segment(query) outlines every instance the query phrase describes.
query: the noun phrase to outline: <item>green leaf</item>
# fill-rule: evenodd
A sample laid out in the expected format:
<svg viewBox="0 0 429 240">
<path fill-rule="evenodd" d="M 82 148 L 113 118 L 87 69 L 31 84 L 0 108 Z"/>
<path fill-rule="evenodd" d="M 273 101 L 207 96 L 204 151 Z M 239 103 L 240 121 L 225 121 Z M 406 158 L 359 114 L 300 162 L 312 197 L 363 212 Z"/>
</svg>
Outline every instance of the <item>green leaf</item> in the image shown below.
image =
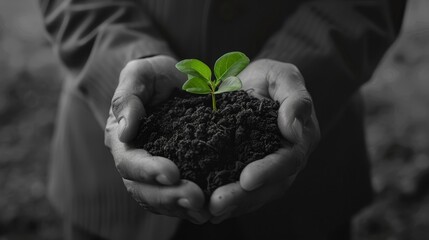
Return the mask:
<svg viewBox="0 0 429 240">
<path fill-rule="evenodd" d="M 250 61 L 248 57 L 244 54 L 240 52 L 231 52 L 225 54 L 218 59 L 215 64 L 214 69 L 214 73 L 218 82 L 219 82 L 231 76 L 235 76 L 237 75 L 248 65 Z"/>
<path fill-rule="evenodd" d="M 240 79 L 239 78 L 234 76 L 231 76 L 223 80 L 215 94 L 220 94 L 220 93 L 236 91 L 241 89 L 242 88 L 242 84 Z"/>
<path fill-rule="evenodd" d="M 182 89 L 188 92 L 196 94 L 207 94 L 211 92 L 211 88 L 210 87 L 207 83 L 205 79 L 195 77 L 188 80 L 183 84 Z"/>
<path fill-rule="evenodd" d="M 211 79 L 211 73 L 212 75 L 210 68 L 204 63 L 199 60 L 195 59 L 186 59 L 181 61 L 176 64 L 176 68 L 180 71 L 186 74 L 188 74 L 188 78 L 189 80 L 189 75 L 203 79 L 210 83 Z"/>
</svg>

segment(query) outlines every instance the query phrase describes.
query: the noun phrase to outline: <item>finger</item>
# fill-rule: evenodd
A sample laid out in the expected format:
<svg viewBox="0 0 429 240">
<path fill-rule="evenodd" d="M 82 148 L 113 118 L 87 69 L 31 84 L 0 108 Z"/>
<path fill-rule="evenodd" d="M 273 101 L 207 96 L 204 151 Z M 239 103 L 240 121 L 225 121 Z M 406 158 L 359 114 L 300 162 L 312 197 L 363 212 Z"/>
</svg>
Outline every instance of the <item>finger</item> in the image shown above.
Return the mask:
<svg viewBox="0 0 429 240">
<path fill-rule="evenodd" d="M 301 167 L 301 158 L 305 157 L 303 153 L 298 149 L 294 146 L 289 146 L 279 149 L 278 151 L 263 158 L 259 160 L 253 162 L 247 165 L 243 170 L 240 176 L 240 185 L 243 189 L 247 191 L 251 191 L 276 181 L 283 181 L 290 176 L 292 176 L 298 172 Z"/>
<path fill-rule="evenodd" d="M 260 60 L 253 63 L 240 74 L 243 84 L 243 89 L 247 89 L 251 95 L 259 98 L 268 97 L 280 103 L 278 122 L 281 132 L 285 138 L 294 143 L 302 142 L 302 129 L 311 117 L 313 103 L 310 96 L 306 89 L 304 80 L 298 69 L 294 65 L 270 60 Z"/>
<path fill-rule="evenodd" d="M 238 204 L 248 195 L 240 186 L 237 182 L 235 183 L 231 183 L 223 186 L 219 188 L 214 191 L 210 198 L 209 207 L 210 213 L 214 216 L 230 215 L 234 210 L 238 208 Z"/>
<path fill-rule="evenodd" d="M 164 215 L 186 218 L 192 221 L 201 222 L 207 221 L 209 218 L 209 213 L 202 210 L 204 205 L 205 200 L 203 192 L 195 183 L 183 179 L 179 184 L 172 186 L 166 186 L 142 183 L 126 180 L 123 181 L 128 191 L 133 197 L 135 199 L 149 210 Z"/>
<path fill-rule="evenodd" d="M 114 115 L 119 123 L 119 127 L 118 136 L 121 141 L 128 142 L 132 140 L 137 134 L 140 120 L 146 113 L 144 105 L 152 95 L 153 89 L 153 85 L 151 79 L 153 76 L 150 75 L 152 69 L 151 68 L 147 61 L 138 60 L 129 62 L 121 72 L 119 82 L 112 99 L 111 106 L 112 104 L 112 111 Z"/>
<path fill-rule="evenodd" d="M 188 210 L 200 210 L 204 205 L 204 195 L 201 189 L 193 182 L 186 180 L 182 180 L 177 184 L 173 186 L 168 186 L 144 183 L 137 182 L 128 180 L 124 180 L 124 183 L 129 193 L 137 200 L 152 207 L 161 211 L 173 211 L 181 207 L 182 207 Z"/>
<path fill-rule="evenodd" d="M 206 209 L 202 209 L 198 211 L 190 210 L 186 211 L 186 213 L 182 219 L 186 219 L 190 221 L 195 224 L 203 224 L 207 222 L 212 216 Z"/>
<path fill-rule="evenodd" d="M 265 186 L 253 191 L 246 191 L 237 183 L 232 183 L 218 188 L 212 195 L 210 201 L 209 210 L 214 216 L 211 220 L 212 223 L 219 223 L 229 218 L 242 215 L 256 210 L 269 202 L 282 196 L 288 188 L 291 183 L 288 181 L 283 181 L 285 182 Z"/>
<path fill-rule="evenodd" d="M 304 80 L 298 69 L 293 64 L 279 63 L 274 66 L 272 71 L 267 74 L 268 88 L 269 94 L 272 99 L 280 103 L 278 118 L 278 124 L 281 132 L 284 137 L 293 143 L 298 143 L 302 141 L 303 133 L 303 128 L 311 118 L 313 107 L 312 99 L 305 86 Z"/>
<path fill-rule="evenodd" d="M 180 180 L 180 176 L 178 167 L 170 160 L 166 158 L 157 156 L 153 156 L 149 155 L 146 151 L 139 149 L 131 150 L 116 156 L 119 160 L 117 162 L 116 167 L 123 178 L 144 183 L 152 183 L 156 182 L 165 185 L 172 185 L 176 184 Z"/>
<path fill-rule="evenodd" d="M 178 183 L 180 176 L 179 170 L 175 163 L 165 157 L 153 156 L 143 149 L 134 149 L 121 142 L 117 137 L 118 125 L 116 122 L 112 112 L 111 113 L 106 126 L 105 141 L 106 146 L 108 146 L 114 158 L 116 167 L 123 178 L 141 182 L 157 182 L 166 185 L 170 185 Z"/>
<path fill-rule="evenodd" d="M 124 96 L 120 98 L 114 98 L 114 103 L 113 101 L 112 106 L 122 110 L 116 110 L 117 114 L 117 120 L 119 125 L 118 128 L 118 136 L 119 140 L 126 143 L 132 141 L 136 136 L 138 132 L 140 125 L 140 121 L 146 114 L 146 112 L 142 102 L 141 102 L 140 98 L 135 95 L 127 95 L 129 96 Z M 117 107 L 119 105 L 122 107 Z"/>
<path fill-rule="evenodd" d="M 278 112 L 278 124 L 281 132 L 283 136 L 291 142 L 296 144 L 303 141 L 303 128 L 307 125 L 311 118 L 313 105 L 312 101 L 310 96 L 306 90 L 301 90 L 291 94 L 282 101 Z"/>
<path fill-rule="evenodd" d="M 242 89 L 245 90 L 251 95 L 260 99 L 269 97 L 266 79 L 266 75 L 264 74 L 265 70 L 265 69 L 260 66 L 259 64 L 251 63 L 251 65 L 243 70 L 238 76 L 239 78 L 242 82 Z"/>
</svg>

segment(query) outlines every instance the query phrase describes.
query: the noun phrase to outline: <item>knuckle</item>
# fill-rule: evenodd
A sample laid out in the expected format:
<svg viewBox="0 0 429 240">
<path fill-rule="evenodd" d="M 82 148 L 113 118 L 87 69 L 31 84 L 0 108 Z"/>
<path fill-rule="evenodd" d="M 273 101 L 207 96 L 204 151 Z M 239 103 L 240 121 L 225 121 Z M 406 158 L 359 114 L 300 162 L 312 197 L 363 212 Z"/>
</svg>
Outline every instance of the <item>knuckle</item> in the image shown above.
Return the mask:
<svg viewBox="0 0 429 240">
<path fill-rule="evenodd" d="M 289 64 L 291 66 L 288 66 L 288 78 L 300 85 L 305 85 L 305 82 L 303 77 L 301 73 L 295 65 Z"/>
<path fill-rule="evenodd" d="M 269 68 L 269 72 L 267 73 L 271 80 L 275 82 L 276 80 L 281 79 L 288 79 L 288 81 L 294 82 L 296 86 L 298 86 L 305 85 L 303 76 L 302 76 L 300 71 L 296 65 L 289 63 L 279 62 L 275 61 L 271 61 L 268 63 Z"/>
<path fill-rule="evenodd" d="M 301 89 L 294 94 L 293 100 L 296 107 L 297 115 L 297 116 L 302 122 L 305 126 L 311 120 L 313 112 L 313 101 L 306 89 Z"/>
<path fill-rule="evenodd" d="M 291 63 L 285 63 L 286 67 L 290 73 L 294 74 L 298 76 L 301 76 L 300 71 L 297 66 Z"/>
<path fill-rule="evenodd" d="M 127 96 L 121 94 L 121 91 L 117 91 L 112 99 L 111 103 L 112 111 L 116 118 L 117 118 L 119 117 L 119 113 L 122 112 L 123 109 L 125 105 Z"/>
<path fill-rule="evenodd" d="M 301 104 L 302 104 L 304 109 L 311 111 L 313 107 L 313 103 L 312 99 L 306 90 L 302 90 L 303 92 L 303 97 L 301 99 Z M 309 113 L 311 113 L 310 111 Z"/>
<path fill-rule="evenodd" d="M 262 65 L 273 65 L 273 63 L 274 61 L 270 59 L 264 59 L 266 58 L 258 60 L 257 59 L 257 63 L 261 64 Z"/>
<path fill-rule="evenodd" d="M 120 71 L 119 78 L 119 83 L 123 82 L 127 77 L 128 74 L 129 76 L 129 73 L 135 71 L 135 66 L 136 64 L 131 61 L 127 63 L 126 64 L 122 70 Z"/>
<path fill-rule="evenodd" d="M 141 59 L 133 59 L 135 60 L 128 61 L 125 65 L 120 74 L 120 76 L 121 76 L 125 75 L 128 71 L 132 71 L 136 70 L 139 66 L 141 61 Z"/>
<path fill-rule="evenodd" d="M 285 72 L 287 76 L 286 77 L 297 84 L 298 85 L 304 85 L 305 87 L 305 81 L 300 71 L 296 65 L 289 63 L 283 63 L 284 65 L 282 66 L 283 72 Z"/>
<path fill-rule="evenodd" d="M 130 76 L 134 76 L 142 74 L 144 74 L 151 71 L 152 69 L 150 61 L 146 59 L 135 59 L 126 63 L 126 64 L 119 74 L 119 81 L 120 83 L 130 78 Z"/>
</svg>

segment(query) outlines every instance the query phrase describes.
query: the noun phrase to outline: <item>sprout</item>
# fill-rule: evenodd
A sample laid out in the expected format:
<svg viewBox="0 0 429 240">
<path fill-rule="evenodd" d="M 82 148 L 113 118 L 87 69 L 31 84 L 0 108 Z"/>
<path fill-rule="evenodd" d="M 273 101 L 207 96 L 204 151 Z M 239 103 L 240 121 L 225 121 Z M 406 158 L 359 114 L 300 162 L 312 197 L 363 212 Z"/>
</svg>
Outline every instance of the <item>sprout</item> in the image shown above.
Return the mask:
<svg viewBox="0 0 429 240">
<path fill-rule="evenodd" d="M 188 92 L 196 94 L 211 94 L 213 111 L 217 111 L 215 95 L 220 93 L 236 91 L 241 89 L 242 85 L 241 81 L 237 76 L 250 62 L 249 58 L 244 54 L 240 52 L 231 52 L 223 55 L 215 62 L 214 71 L 215 79 L 212 81 L 212 73 L 209 67 L 204 63 L 196 59 L 186 59 L 181 61 L 176 64 L 176 68 L 180 71 L 188 75 L 188 80 L 183 84 L 182 89 Z"/>
</svg>

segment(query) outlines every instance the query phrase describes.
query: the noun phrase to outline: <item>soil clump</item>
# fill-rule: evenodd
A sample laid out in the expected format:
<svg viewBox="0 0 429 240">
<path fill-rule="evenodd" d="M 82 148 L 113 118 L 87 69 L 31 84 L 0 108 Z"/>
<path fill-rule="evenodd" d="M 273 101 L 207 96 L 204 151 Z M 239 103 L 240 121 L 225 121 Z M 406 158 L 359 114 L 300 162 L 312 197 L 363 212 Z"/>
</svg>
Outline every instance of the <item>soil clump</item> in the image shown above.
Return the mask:
<svg viewBox="0 0 429 240">
<path fill-rule="evenodd" d="M 143 120 L 134 147 L 146 149 L 152 155 L 165 157 L 171 160 L 178 166 L 182 179 L 187 179 L 193 181 L 201 187 L 208 198 L 216 188 L 239 180 L 240 173 L 246 165 L 278 150 L 280 146 L 282 137 L 277 124 L 277 119 L 279 104 L 271 99 L 258 99 L 243 91 L 232 92 L 216 95 L 216 99 L 219 111 L 213 112 L 211 105 L 211 99 L 209 95 L 195 95 L 177 91 L 170 100 L 154 109 L 147 109 L 148 115 Z"/>
</svg>

